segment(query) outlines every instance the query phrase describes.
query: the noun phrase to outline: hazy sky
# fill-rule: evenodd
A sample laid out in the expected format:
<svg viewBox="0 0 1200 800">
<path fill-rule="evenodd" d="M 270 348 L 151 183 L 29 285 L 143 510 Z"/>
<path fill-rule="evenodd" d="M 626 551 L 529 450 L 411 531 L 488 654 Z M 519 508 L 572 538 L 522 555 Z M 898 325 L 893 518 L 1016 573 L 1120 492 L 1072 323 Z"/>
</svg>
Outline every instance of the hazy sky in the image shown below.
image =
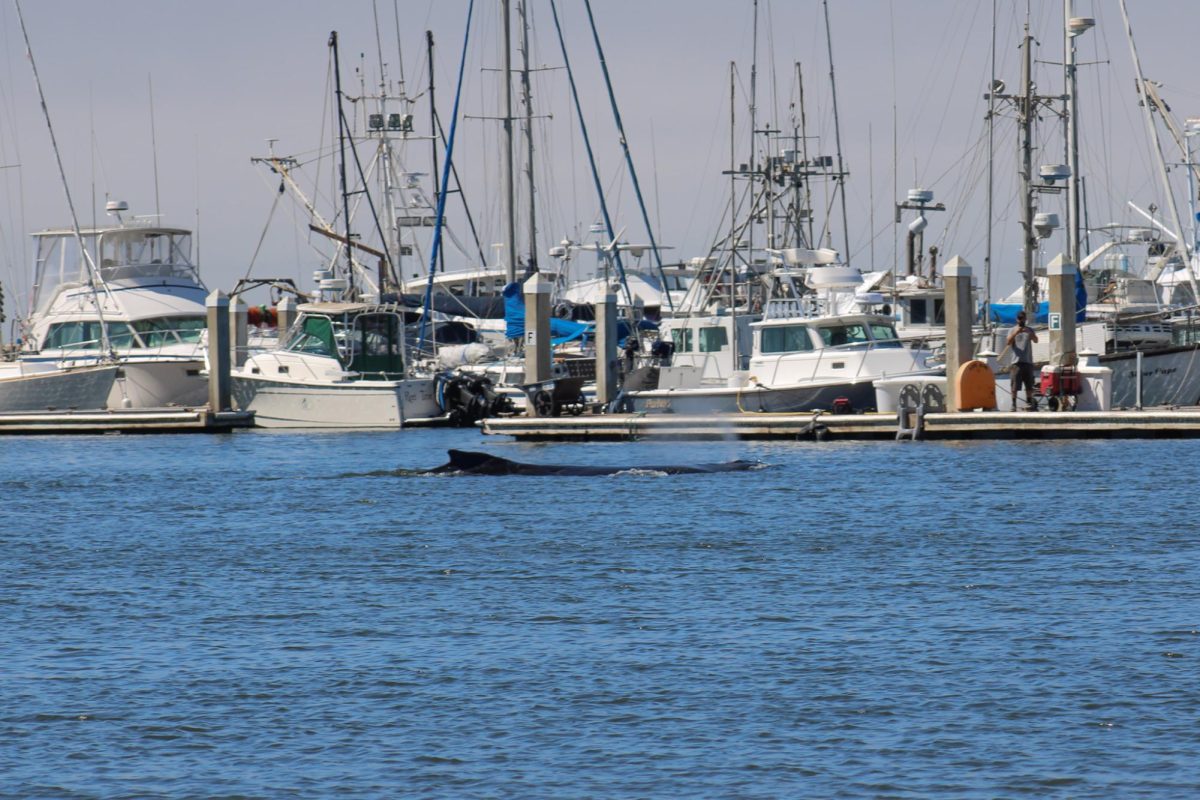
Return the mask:
<svg viewBox="0 0 1200 800">
<path fill-rule="evenodd" d="M 154 157 L 157 153 L 159 206 L 165 223 L 199 228 L 201 272 L 210 286 L 228 289 L 255 259 L 254 274 L 308 277 L 321 261 L 293 204 L 284 199 L 266 228 L 278 183 L 249 161 L 277 137 L 277 153 L 304 154 L 324 216 L 332 217 L 332 160 L 312 161 L 330 141 L 327 37 L 339 30 L 346 92 L 358 94 L 360 66 L 371 89 L 378 82 L 380 51 L 393 84 L 404 74 L 410 95 L 422 92 L 426 81 L 424 31 L 435 32 L 438 107 L 448 125 L 467 6 L 465 0 L 279 1 L 25 0 L 23 10 L 81 223 L 102 215 L 105 196 L 125 199 L 135 213 L 155 213 Z M 991 33 L 991 0 L 829 0 L 843 150 L 848 168 L 850 255 L 855 266 L 889 268 L 899 239 L 891 223 L 894 202 L 915 184 L 932 189 L 952 210 L 932 216 L 925 240 L 982 268 L 986 238 L 983 142 Z M 593 7 L 657 236 L 677 258 L 703 254 L 716 235 L 728 200 L 730 62 L 737 62 L 738 159 L 745 160 L 753 0 L 594 0 Z M 1075 14 L 1097 17 L 1099 26 L 1078 42 L 1081 76 L 1084 163 L 1091 223 L 1135 220 L 1125 201 L 1164 206 L 1134 94 L 1129 52 L 1116 0 L 1077 0 Z M 28 231 L 68 225 L 67 211 L 12 3 L 0 5 L 0 187 L 0 277 L 12 297 L 28 285 Z M 828 59 L 820 2 L 759 0 L 758 122 L 789 128 L 796 113 L 796 61 L 803 71 L 807 127 L 819 152 L 834 154 Z M 565 236 L 577 237 L 599 216 L 562 69 L 535 74 L 539 252 Z M 1200 81 L 1193 61 L 1194 0 L 1129 0 L 1143 63 L 1180 119 L 1200 114 Z M 628 241 L 646 240 L 624 169 L 581 0 L 558 0 L 570 52 L 611 204 Z M 497 122 L 466 118 L 459 126 L 459 164 L 484 245 L 502 241 Z M 484 118 L 498 114 L 498 0 L 477 0 L 463 104 L 465 115 Z M 1012 177 L 1015 134 L 1011 119 L 996 127 L 996 287 L 1005 292 L 1014 286 L 1020 251 Z M 1026 3 L 998 3 L 997 74 L 1016 87 L 1018 44 Z M 1040 62 L 1062 60 L 1062 3 L 1032 0 L 1032 18 Z M 562 66 L 547 0 L 530 0 L 537 66 Z M 1061 162 L 1061 133 L 1047 116 L 1037 163 Z M 429 143 L 415 141 L 402 156 L 408 170 L 428 173 Z M 1038 84 L 1045 92 L 1061 92 L 1060 67 L 1039 63 Z M 428 132 L 428 107 L 423 96 L 414 107 L 419 133 Z M 840 210 L 831 219 L 835 247 L 844 249 Z M 1063 247 L 1058 235 L 1047 242 L 1047 259 Z M 157 149 L 151 147 L 151 82 Z"/>
</svg>

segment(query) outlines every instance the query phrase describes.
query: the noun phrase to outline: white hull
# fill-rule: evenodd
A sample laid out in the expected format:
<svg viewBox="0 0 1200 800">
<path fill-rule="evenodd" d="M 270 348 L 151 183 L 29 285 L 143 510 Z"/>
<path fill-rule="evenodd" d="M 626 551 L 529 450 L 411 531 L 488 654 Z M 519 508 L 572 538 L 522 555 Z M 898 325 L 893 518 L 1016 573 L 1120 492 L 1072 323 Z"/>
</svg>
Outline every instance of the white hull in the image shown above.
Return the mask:
<svg viewBox="0 0 1200 800">
<path fill-rule="evenodd" d="M 256 425 L 269 428 L 401 428 L 411 420 L 439 417 L 443 414 L 436 400 L 435 380 L 431 378 L 415 378 L 396 381 L 367 381 L 318 383 L 310 382 L 288 382 L 251 376 L 234 375 L 233 380 L 233 394 L 240 409 L 255 411 Z"/>
<path fill-rule="evenodd" d="M 120 370 L 108 399 L 108 408 L 158 408 L 171 406 L 194 407 L 206 404 L 208 397 L 208 383 L 203 362 L 197 361 L 128 361 L 120 363 Z"/>
<path fill-rule="evenodd" d="M 28 372 L 19 375 L 20 368 L 0 369 L 0 412 L 79 409 L 91 410 L 104 408 L 118 370 L 115 365 L 64 370 L 52 370 Z"/>
</svg>

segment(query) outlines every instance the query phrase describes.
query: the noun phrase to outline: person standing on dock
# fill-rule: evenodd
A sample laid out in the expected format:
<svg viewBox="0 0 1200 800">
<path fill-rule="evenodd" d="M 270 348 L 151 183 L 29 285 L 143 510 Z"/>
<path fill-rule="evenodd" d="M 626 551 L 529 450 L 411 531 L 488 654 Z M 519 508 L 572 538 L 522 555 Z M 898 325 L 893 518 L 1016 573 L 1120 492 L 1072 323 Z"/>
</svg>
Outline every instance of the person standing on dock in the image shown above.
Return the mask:
<svg viewBox="0 0 1200 800">
<path fill-rule="evenodd" d="M 1012 403 L 1011 410 L 1017 411 L 1017 394 L 1020 386 L 1024 385 L 1028 410 L 1037 411 L 1036 400 L 1034 396 L 1034 365 L 1032 351 L 1032 343 L 1038 342 L 1037 334 L 1026 325 L 1027 313 L 1023 310 L 1017 313 L 1017 324 L 1009 332 L 1006 342 L 1013 352 L 1013 360 L 1010 370 L 1010 382 Z"/>
</svg>

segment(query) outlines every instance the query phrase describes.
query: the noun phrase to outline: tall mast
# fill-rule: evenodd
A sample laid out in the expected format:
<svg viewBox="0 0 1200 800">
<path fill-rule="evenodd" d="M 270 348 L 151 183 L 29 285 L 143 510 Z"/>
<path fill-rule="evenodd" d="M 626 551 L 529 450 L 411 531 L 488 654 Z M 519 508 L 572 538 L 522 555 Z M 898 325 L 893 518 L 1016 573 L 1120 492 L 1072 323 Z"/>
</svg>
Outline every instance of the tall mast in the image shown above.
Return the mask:
<svg viewBox="0 0 1200 800">
<path fill-rule="evenodd" d="M 1025 34 L 1022 41 L 1022 66 L 1020 95 L 1016 103 L 1021 132 L 1020 142 L 1021 218 L 1024 236 L 1022 276 L 1023 282 L 1023 307 L 1033 318 L 1037 303 L 1037 289 L 1034 277 L 1034 256 L 1039 243 L 1033 226 L 1034 208 L 1034 197 L 1032 185 L 1032 146 L 1034 107 L 1033 85 L 1031 75 L 1031 53 L 1033 39 L 1030 32 L 1028 15 L 1025 24 Z"/>
<path fill-rule="evenodd" d="M 1074 38 L 1085 29 L 1073 24 L 1073 0 L 1064 0 L 1064 62 L 1066 93 L 1067 164 L 1070 170 L 1067 187 L 1067 245 L 1066 252 L 1068 263 L 1078 265 L 1080 261 L 1080 183 L 1078 157 L 1079 153 L 1078 130 L 1076 50 Z"/>
<path fill-rule="evenodd" d="M 342 110 L 343 96 L 340 77 L 340 60 L 338 54 L 338 35 L 336 31 L 331 31 L 328 44 L 332 51 L 335 77 L 335 93 L 337 101 L 338 132 L 339 142 L 339 173 L 340 187 L 343 210 L 345 241 L 345 249 L 347 264 L 348 296 L 354 296 L 354 271 L 352 239 L 349 209 L 347 177 L 346 179 L 345 120 Z"/>
<path fill-rule="evenodd" d="M 433 188 L 435 197 L 440 196 L 440 180 L 438 166 L 439 130 L 435 97 L 434 38 L 431 30 L 426 30 L 428 73 L 428 88 L 430 116 L 430 137 L 432 156 L 432 168 Z M 444 250 L 439 250 L 439 259 L 436 266 L 444 273 Z"/>
<path fill-rule="evenodd" d="M 755 186 L 757 170 L 756 147 L 756 110 L 757 58 L 758 24 L 758 0 L 754 0 L 753 7 L 752 58 L 750 82 L 749 124 L 748 199 L 748 223 L 746 227 L 747 243 L 746 261 L 749 267 L 753 269 L 754 257 L 755 203 Z M 735 298 L 731 295 L 731 310 L 736 308 Z M 735 347 L 734 354 L 736 360 L 737 352 Z"/>
<path fill-rule="evenodd" d="M 731 184 L 730 207 L 730 235 L 729 284 L 730 300 L 729 304 L 731 320 L 731 349 L 734 371 L 739 370 L 741 365 L 738 347 L 738 328 L 736 311 L 737 241 L 736 197 L 736 177 L 737 173 L 736 156 L 736 67 L 735 62 L 730 62 L 730 174 Z M 752 228 L 752 222 L 747 226 Z M 751 199 L 753 194 L 751 189 Z"/>
<path fill-rule="evenodd" d="M 993 253 L 994 203 L 995 95 L 997 90 L 996 77 L 996 34 L 997 0 L 992 0 L 991 7 L 991 22 L 990 67 L 991 84 L 988 91 L 987 132 L 987 150 L 988 156 L 987 177 L 986 248 L 984 264 L 984 323 L 990 330 L 991 324 L 991 284 Z"/>
<path fill-rule="evenodd" d="M 528 259 L 529 271 L 538 272 L 537 253 L 537 235 L 534 166 L 533 116 L 531 90 L 530 71 L 529 34 L 530 25 L 527 10 L 527 0 L 518 0 L 518 11 L 522 25 L 520 46 L 522 58 L 521 81 L 524 106 L 525 110 L 524 133 L 526 141 L 527 161 L 526 169 L 528 184 Z"/>
<path fill-rule="evenodd" d="M 845 187 L 845 172 L 842 153 L 837 97 L 828 6 L 828 0 L 823 0 L 824 16 L 828 54 L 830 69 L 830 80 L 836 151 L 838 170 L 837 181 L 839 186 L 845 248 L 844 260 L 846 265 L 850 266 L 851 260 L 848 228 L 847 205 Z"/>
<path fill-rule="evenodd" d="M 800 118 L 800 154 L 805 173 L 810 170 L 809 160 L 807 127 L 803 72 L 801 64 L 797 61 L 796 65 L 798 85 Z M 810 247 L 816 247 L 813 241 L 814 235 L 812 205 L 812 193 L 810 176 L 806 174 L 804 182 L 803 207 L 807 212 L 807 226 L 805 246 Z M 799 219 L 798 224 L 798 230 L 802 229 L 804 219 Z"/>
<path fill-rule="evenodd" d="M 516 281 L 515 191 L 514 173 L 512 76 L 510 0 L 501 0 L 501 12 L 503 19 L 503 90 L 505 111 L 503 121 L 504 135 L 506 222 L 505 262 L 507 281 L 511 283 Z"/>
</svg>

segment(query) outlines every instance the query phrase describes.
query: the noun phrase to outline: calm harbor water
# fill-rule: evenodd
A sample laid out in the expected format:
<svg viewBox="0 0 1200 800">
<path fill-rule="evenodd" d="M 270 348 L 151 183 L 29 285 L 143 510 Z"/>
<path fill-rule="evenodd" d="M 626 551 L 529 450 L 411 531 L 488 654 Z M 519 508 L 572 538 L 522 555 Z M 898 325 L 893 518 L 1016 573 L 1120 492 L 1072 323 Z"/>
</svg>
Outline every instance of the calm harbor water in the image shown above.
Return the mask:
<svg viewBox="0 0 1200 800">
<path fill-rule="evenodd" d="M 0 797 L 1019 797 L 1187 797 L 1200 793 L 1200 512 L 1190 486 L 1197 445 L 1189 442 L 789 444 L 785 443 L 519 445 L 460 431 L 203 436 L 6 438 L 0 442 L 0 631 Z M 762 460 L 772 466 L 749 473 L 677 476 L 551 477 L 362 477 L 348 473 L 440 465 L 448 447 L 480 449 L 524 461 L 614 464 Z"/>
</svg>

